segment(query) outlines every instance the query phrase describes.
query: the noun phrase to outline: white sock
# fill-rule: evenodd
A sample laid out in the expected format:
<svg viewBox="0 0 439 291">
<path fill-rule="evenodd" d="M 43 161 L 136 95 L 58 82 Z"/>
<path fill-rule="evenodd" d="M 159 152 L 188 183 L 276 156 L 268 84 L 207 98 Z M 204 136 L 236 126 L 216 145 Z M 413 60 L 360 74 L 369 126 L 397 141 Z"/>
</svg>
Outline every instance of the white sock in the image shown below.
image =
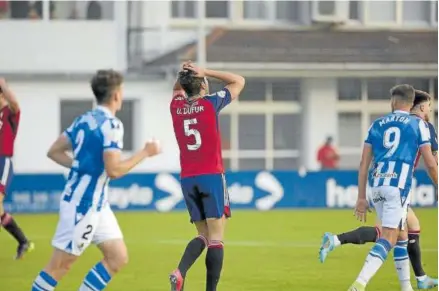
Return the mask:
<svg viewBox="0 0 439 291">
<path fill-rule="evenodd" d="M 427 275 L 423 275 L 423 276 L 416 277 L 417 280 L 419 281 L 423 281 L 427 279 Z"/>
<path fill-rule="evenodd" d="M 364 286 L 366 286 L 370 280 L 376 273 L 382 265 L 387 258 L 389 252 L 391 248 L 391 244 L 387 240 L 383 239 L 379 239 L 369 253 L 366 259 L 366 261 L 356 281 Z"/>
<path fill-rule="evenodd" d="M 341 244 L 340 240 L 339 240 L 337 235 L 335 235 L 333 236 L 334 246 L 337 247 L 341 245 Z"/>
<path fill-rule="evenodd" d="M 394 260 L 396 269 L 402 290 L 411 290 L 410 275 L 410 264 L 407 249 L 408 239 L 403 241 L 398 241 L 394 249 Z"/>
</svg>

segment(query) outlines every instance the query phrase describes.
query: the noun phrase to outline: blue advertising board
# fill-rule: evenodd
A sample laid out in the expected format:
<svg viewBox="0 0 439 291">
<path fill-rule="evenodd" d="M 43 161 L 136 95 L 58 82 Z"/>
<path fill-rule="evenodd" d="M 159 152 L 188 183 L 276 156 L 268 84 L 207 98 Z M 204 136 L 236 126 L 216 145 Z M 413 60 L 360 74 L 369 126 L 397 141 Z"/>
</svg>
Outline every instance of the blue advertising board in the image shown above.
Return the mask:
<svg viewBox="0 0 439 291">
<path fill-rule="evenodd" d="M 297 208 L 339 208 L 354 207 L 357 195 L 357 171 L 330 171 L 310 172 L 303 174 L 296 171 L 277 171 L 271 172 L 261 171 L 259 172 L 233 172 L 226 175 L 231 204 L 233 209 L 251 209 L 262 210 Z M 162 212 L 185 209 L 183 198 L 177 174 L 161 173 L 157 174 L 131 174 L 110 183 L 109 200 L 114 210 L 154 210 Z M 59 201 L 65 182 L 65 176 L 61 174 L 20 174 L 15 176 L 5 200 L 5 207 L 8 211 L 28 213 L 54 212 L 58 211 Z M 416 171 L 412 192 L 412 205 L 420 207 L 428 207 L 436 205 L 436 190 L 425 171 Z"/>
</svg>

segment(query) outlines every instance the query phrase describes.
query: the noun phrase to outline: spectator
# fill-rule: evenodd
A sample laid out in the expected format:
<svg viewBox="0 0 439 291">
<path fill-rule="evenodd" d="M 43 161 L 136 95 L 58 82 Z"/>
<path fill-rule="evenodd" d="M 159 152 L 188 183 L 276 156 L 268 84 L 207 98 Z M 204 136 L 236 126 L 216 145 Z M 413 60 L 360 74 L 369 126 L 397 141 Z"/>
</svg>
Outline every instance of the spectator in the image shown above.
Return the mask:
<svg viewBox="0 0 439 291">
<path fill-rule="evenodd" d="M 43 1 L 35 1 L 32 6 L 32 9 L 29 17 L 33 19 L 42 19 L 43 17 Z M 50 1 L 49 5 L 50 15 L 50 19 L 54 19 L 55 17 L 54 13 L 55 11 L 55 6 L 54 1 Z"/>
<path fill-rule="evenodd" d="M 340 158 L 335 148 L 332 143 L 333 143 L 333 139 L 332 137 L 328 137 L 324 145 L 318 150 L 317 159 L 321 166 L 321 169 L 334 169 L 338 168 L 338 163 Z"/>
<path fill-rule="evenodd" d="M 97 1 L 90 1 L 88 5 L 87 12 L 87 19 L 92 20 L 98 20 L 102 18 L 102 9 L 101 4 Z"/>
</svg>

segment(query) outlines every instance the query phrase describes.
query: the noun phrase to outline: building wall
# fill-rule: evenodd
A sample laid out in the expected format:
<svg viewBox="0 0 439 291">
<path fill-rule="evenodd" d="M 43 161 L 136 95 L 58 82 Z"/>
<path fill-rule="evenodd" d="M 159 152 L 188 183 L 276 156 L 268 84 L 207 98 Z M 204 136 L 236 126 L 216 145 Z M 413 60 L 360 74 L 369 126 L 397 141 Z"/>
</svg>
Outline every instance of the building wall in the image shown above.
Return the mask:
<svg viewBox="0 0 439 291">
<path fill-rule="evenodd" d="M 15 171 L 22 173 L 42 172 L 43 173 L 61 172 L 64 171 L 45 156 L 50 145 L 59 135 L 61 131 L 60 124 L 60 100 L 91 100 L 92 95 L 87 81 L 73 82 L 49 81 L 45 82 L 15 82 L 11 81 L 10 86 L 15 92 L 21 104 L 22 112 L 20 127 L 16 142 L 15 165 Z M 156 82 L 141 81 L 137 82 L 126 82 L 125 87 L 125 95 L 127 99 L 133 99 L 137 101 L 134 116 L 135 133 L 134 148 L 139 150 L 147 139 L 155 137 L 163 142 L 164 152 L 160 157 L 149 160 L 137 167 L 135 171 L 165 171 L 178 169 L 178 160 L 177 149 L 173 134 L 172 126 L 168 110 L 168 106 L 171 95 L 172 84 L 162 81 Z"/>
</svg>

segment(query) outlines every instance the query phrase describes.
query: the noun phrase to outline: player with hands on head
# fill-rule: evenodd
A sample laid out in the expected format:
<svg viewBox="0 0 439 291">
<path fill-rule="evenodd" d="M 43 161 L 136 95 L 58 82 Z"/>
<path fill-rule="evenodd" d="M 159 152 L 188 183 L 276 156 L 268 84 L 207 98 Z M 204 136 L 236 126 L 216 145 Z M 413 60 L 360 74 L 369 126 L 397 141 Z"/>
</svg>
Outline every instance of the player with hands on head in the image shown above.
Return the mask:
<svg viewBox="0 0 439 291">
<path fill-rule="evenodd" d="M 171 291 L 183 291 L 186 273 L 207 246 L 206 262 L 206 291 L 216 291 L 222 269 L 224 254 L 223 242 L 225 221 L 231 214 L 222 158 L 221 145 L 221 136 L 219 126 L 220 111 L 232 101 L 237 98 L 244 87 L 245 81 L 243 77 L 232 73 L 205 69 L 197 66 L 190 61 L 184 63 L 174 86 L 173 95 L 170 107 L 175 136 L 180 150 L 181 184 L 183 194 L 191 219 L 197 230 L 197 236 L 189 242 L 184 252 L 177 269 L 170 274 Z M 209 95 L 209 89 L 207 77 L 217 79 L 225 83 L 225 87 L 221 90 Z"/>
</svg>

